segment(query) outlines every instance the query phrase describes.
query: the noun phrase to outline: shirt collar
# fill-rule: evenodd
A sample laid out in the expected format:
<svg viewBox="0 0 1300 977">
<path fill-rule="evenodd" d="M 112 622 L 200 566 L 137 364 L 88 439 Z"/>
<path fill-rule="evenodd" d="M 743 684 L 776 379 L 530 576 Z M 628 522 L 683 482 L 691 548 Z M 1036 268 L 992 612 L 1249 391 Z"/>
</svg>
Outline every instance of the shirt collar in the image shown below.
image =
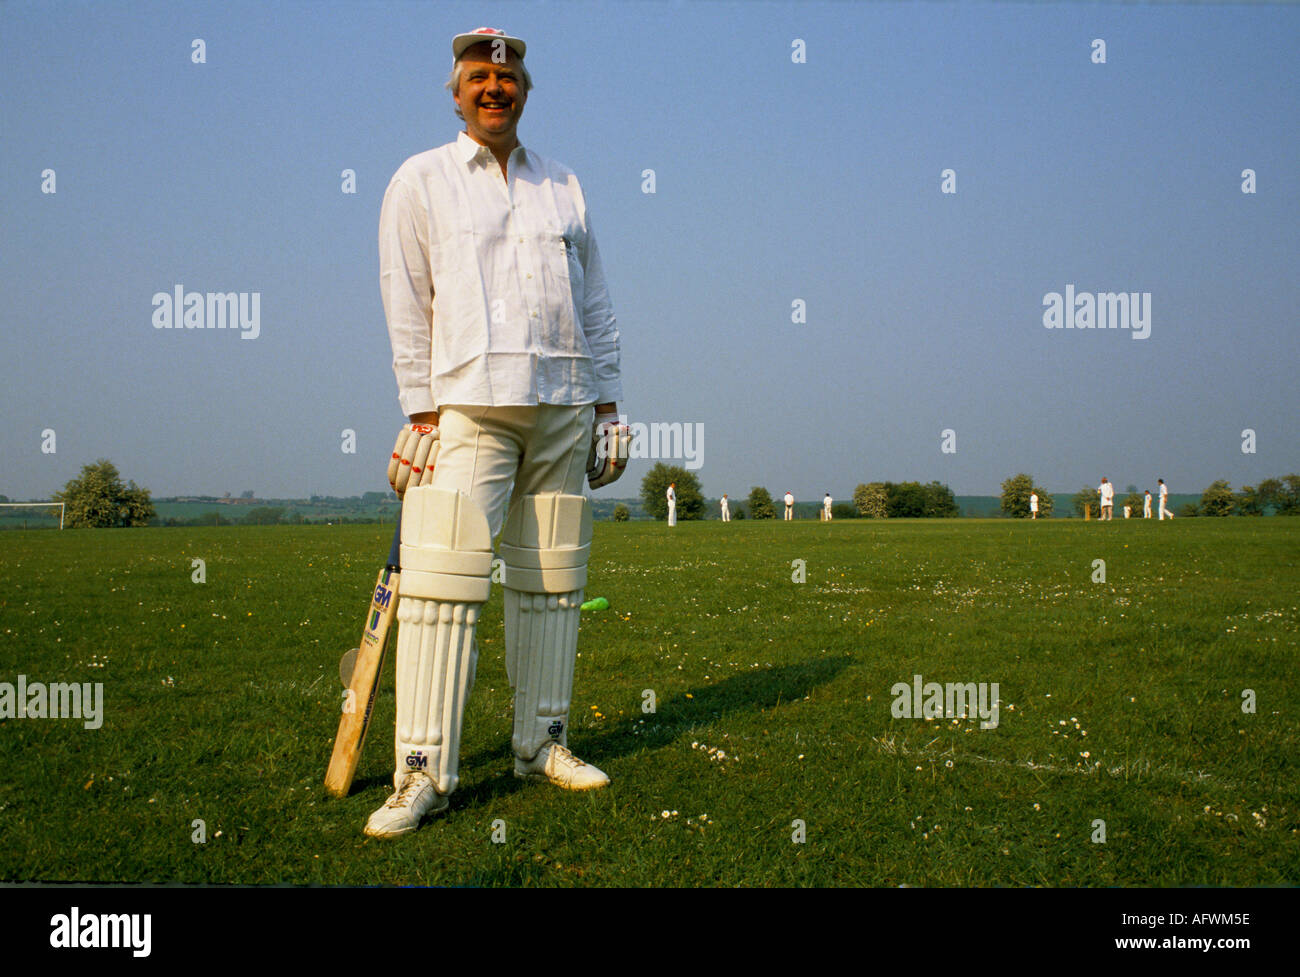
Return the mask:
<svg viewBox="0 0 1300 977">
<path fill-rule="evenodd" d="M 474 140 L 465 132 L 461 131 L 457 136 L 457 151 L 463 163 L 468 164 L 476 159 L 485 165 L 496 160 L 490 149 Z M 515 159 L 517 167 L 527 165 L 527 151 L 521 144 L 512 151 L 511 157 Z"/>
</svg>

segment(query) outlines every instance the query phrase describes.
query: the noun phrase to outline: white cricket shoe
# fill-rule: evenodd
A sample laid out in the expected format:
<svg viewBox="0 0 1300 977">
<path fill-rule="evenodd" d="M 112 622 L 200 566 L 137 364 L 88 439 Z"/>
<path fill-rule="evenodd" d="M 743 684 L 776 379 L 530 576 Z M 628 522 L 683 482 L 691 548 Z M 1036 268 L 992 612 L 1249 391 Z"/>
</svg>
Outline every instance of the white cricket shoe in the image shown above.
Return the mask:
<svg viewBox="0 0 1300 977">
<path fill-rule="evenodd" d="M 543 747 L 531 761 L 516 756 L 514 774 L 521 779 L 536 781 L 547 781 L 562 788 L 579 791 L 602 788 L 610 782 L 608 776 L 598 768 L 580 760 L 565 746 L 558 743 L 552 743 Z"/>
<path fill-rule="evenodd" d="M 398 837 L 414 831 L 425 815 L 446 810 L 449 805 L 449 798 L 438 793 L 432 780 L 425 773 L 411 772 L 403 776 L 395 791 L 382 806 L 370 816 L 364 830 L 366 835 L 381 838 Z"/>
</svg>

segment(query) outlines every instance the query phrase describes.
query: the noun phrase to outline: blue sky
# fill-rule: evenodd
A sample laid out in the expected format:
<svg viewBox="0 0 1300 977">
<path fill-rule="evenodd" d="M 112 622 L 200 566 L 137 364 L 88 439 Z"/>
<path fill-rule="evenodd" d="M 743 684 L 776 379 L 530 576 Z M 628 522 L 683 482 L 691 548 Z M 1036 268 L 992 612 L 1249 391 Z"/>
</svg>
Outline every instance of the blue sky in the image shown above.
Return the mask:
<svg viewBox="0 0 1300 977">
<path fill-rule="evenodd" d="M 158 495 L 255 491 L 260 498 L 383 490 L 386 458 L 401 420 L 378 287 L 376 227 L 386 181 L 407 156 L 452 140 L 460 127 L 445 89 L 452 34 L 489 24 L 526 38 L 535 86 L 519 129 L 525 145 L 574 167 L 583 181 L 623 338 L 626 410 L 631 420 L 704 425 L 703 490 L 742 497 L 756 483 L 803 498 L 846 497 L 863 480 L 941 479 L 959 494 L 997 494 L 1002 479 L 1024 470 L 1053 492 L 1111 481 L 1192 493 L 1223 477 L 1236 486 L 1300 469 L 1295 341 L 1300 215 L 1299 9 L 1277 6 L 871 3 L 550 3 L 28 4 L 0 5 L 0 317 L 6 354 L 0 362 L 0 494 L 44 498 L 99 456 Z M 185 290 L 261 293 L 260 334 L 154 329 L 152 296 Z M 1151 293 L 1151 336 L 1136 341 L 1128 330 L 1046 330 L 1042 321 L 1045 294 L 1076 291 Z M 603 494 L 635 495 L 647 461 Z M 941 171 L 955 170 L 957 193 L 941 193 Z M 343 169 L 356 171 L 356 194 L 341 193 Z M 1256 171 L 1257 193 L 1242 193 L 1242 170 Z M 206 64 L 191 63 L 193 39 L 206 42 Z M 1106 64 L 1092 63 L 1093 39 L 1106 41 Z M 956 453 L 940 451 L 943 430 L 956 431 Z M 341 451 L 343 429 L 356 431 L 356 453 Z M 643 170 L 655 170 L 656 193 L 642 193 Z M 794 300 L 806 302 L 806 323 L 790 321 Z M 1256 452 L 1242 453 L 1242 430 L 1255 431 Z M 55 170 L 56 193 L 42 193 L 44 170 Z M 791 60 L 795 39 L 805 42 L 806 63 Z M 43 431 L 55 431 L 56 451 L 42 452 Z"/>
</svg>

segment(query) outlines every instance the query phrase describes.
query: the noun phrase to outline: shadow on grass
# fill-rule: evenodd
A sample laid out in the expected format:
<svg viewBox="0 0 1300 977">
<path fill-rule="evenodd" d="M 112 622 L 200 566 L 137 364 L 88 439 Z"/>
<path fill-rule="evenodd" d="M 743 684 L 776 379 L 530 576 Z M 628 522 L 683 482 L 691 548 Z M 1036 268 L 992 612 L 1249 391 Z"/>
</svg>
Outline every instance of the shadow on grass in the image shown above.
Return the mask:
<svg viewBox="0 0 1300 977">
<path fill-rule="evenodd" d="M 618 722 L 622 729 L 604 732 L 586 731 L 581 735 L 570 735 L 570 745 L 578 756 L 598 766 L 633 754 L 663 749 L 691 731 L 738 714 L 767 711 L 781 704 L 801 700 L 817 687 L 830 683 L 854 660 L 848 656 L 838 656 L 742 673 L 718 682 L 694 687 L 657 701 L 657 712 Z M 459 789 L 453 797 L 453 807 L 466 808 L 476 806 L 521 789 L 527 785 L 513 776 L 512 758 L 510 771 Z M 508 736 L 493 746 L 462 757 L 461 772 L 513 757 Z M 378 778 L 363 786 L 382 782 Z M 641 731 L 631 732 L 634 724 Z M 643 726 L 636 719 L 645 719 Z"/>
</svg>

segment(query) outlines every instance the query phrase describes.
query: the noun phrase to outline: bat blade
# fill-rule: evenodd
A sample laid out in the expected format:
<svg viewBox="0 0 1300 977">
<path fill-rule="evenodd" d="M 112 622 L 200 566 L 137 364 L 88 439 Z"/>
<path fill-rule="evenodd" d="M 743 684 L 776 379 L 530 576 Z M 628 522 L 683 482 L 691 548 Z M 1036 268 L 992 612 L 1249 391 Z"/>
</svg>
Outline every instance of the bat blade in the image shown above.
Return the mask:
<svg viewBox="0 0 1300 977">
<path fill-rule="evenodd" d="M 379 680 L 390 630 L 396 615 L 400 574 L 397 558 L 399 536 L 395 535 L 390 561 L 379 574 L 372 595 L 360 644 L 357 650 L 342 708 L 338 729 L 325 781 L 326 790 L 334 797 L 346 797 L 353 781 L 368 729 L 379 685 Z"/>
</svg>

